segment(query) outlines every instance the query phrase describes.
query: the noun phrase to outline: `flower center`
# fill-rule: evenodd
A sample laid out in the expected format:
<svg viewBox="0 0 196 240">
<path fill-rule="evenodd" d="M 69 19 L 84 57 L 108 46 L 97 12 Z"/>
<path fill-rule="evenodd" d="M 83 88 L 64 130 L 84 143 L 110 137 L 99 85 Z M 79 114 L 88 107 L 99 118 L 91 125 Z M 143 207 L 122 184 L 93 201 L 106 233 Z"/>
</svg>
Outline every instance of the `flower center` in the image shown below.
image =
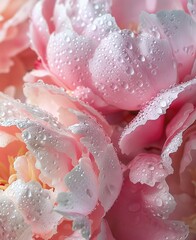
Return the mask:
<svg viewBox="0 0 196 240">
<path fill-rule="evenodd" d="M 13 156 L 8 156 L 7 163 L 8 163 L 8 167 L 4 164 L 0 162 L 0 190 L 5 190 L 10 184 L 16 180 L 17 180 L 17 177 L 16 172 L 14 168 L 14 163 L 16 158 L 24 154 L 25 152 L 26 151 L 22 148 L 19 150 L 16 157 Z"/>
<path fill-rule="evenodd" d="M 7 161 L 8 162 L 4 164 L 0 162 L 0 190 L 4 190 L 11 184 L 18 179 L 18 175 L 15 168 L 14 169 L 14 164 L 17 158 L 20 157 L 24 157 L 26 163 L 25 166 L 25 172 L 23 171 L 22 175 L 23 175 L 22 179 L 26 182 L 31 181 L 31 180 L 39 182 L 42 186 L 43 188 L 47 189 L 51 188 L 48 185 L 40 181 L 39 178 L 40 171 L 39 170 L 35 168 L 35 159 L 26 149 L 20 148 L 20 149 L 15 157 L 13 156 L 8 156 Z"/>
</svg>

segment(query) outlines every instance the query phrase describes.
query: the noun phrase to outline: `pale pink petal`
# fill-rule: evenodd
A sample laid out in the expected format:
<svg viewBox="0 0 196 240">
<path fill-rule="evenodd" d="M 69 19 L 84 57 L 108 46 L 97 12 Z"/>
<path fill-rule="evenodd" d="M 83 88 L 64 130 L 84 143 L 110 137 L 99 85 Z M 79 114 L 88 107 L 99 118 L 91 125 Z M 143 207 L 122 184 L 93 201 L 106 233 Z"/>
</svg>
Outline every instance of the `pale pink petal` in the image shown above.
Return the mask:
<svg viewBox="0 0 196 240">
<path fill-rule="evenodd" d="M 117 197 L 120 191 L 122 183 L 122 172 L 120 164 L 116 153 L 109 137 L 106 136 L 103 130 L 94 120 L 87 116 L 81 113 L 75 113 L 79 120 L 79 123 L 72 126 L 70 128 L 73 133 L 80 136 L 80 141 L 94 157 L 95 162 L 98 167 L 99 171 L 99 176 L 98 180 L 99 184 L 99 199 L 106 212 L 110 209 Z"/>
<path fill-rule="evenodd" d="M 196 21 L 196 1 L 194 0 L 188 0 L 187 7 L 190 13 L 190 14 L 195 21 Z"/>
<path fill-rule="evenodd" d="M 47 58 L 49 67 L 51 72 L 55 75 L 64 83 L 66 88 L 73 89 L 79 85 L 86 85 L 90 79 L 88 67 L 88 61 L 92 55 L 92 44 L 88 39 L 73 32 L 69 29 L 67 29 L 63 32 L 57 33 L 50 36 L 50 40 L 49 40 L 47 48 Z"/>
<path fill-rule="evenodd" d="M 65 174 L 69 172 L 72 168 L 72 164 L 73 164 L 77 161 L 79 148 L 78 145 L 72 137 L 67 133 L 61 134 L 57 132 L 40 125 L 33 123 L 32 122 L 30 127 L 25 128 L 22 133 L 22 137 L 28 149 L 33 153 L 36 158 L 36 168 L 41 171 L 40 179 L 44 182 L 48 184 L 49 186 L 54 187 L 57 191 L 64 190 L 63 181 Z"/>
<path fill-rule="evenodd" d="M 167 198 L 171 196 L 168 191 L 168 186 L 164 183 L 161 187 L 161 185 L 154 186 L 156 187 L 143 186 L 139 184 L 132 184 L 128 179 L 125 180 L 119 197 L 112 208 L 109 212 L 107 216 L 107 220 L 115 239 L 131 240 L 129 239 L 146 240 L 186 240 L 188 233 L 188 227 L 183 223 L 179 221 L 172 221 L 167 219 L 168 213 L 173 210 L 174 204 L 173 206 L 174 200 L 171 201 Z"/>
<path fill-rule="evenodd" d="M 162 38 L 167 40 L 169 43 L 177 64 L 177 67 L 179 78 L 182 81 L 185 76 L 191 71 L 195 59 L 196 47 L 196 24 L 192 18 L 189 15 L 182 11 L 163 11 L 156 14 L 156 15 L 144 13 L 141 16 L 141 25 L 143 30 L 148 32 L 154 35 L 153 32 L 155 28 L 158 35 Z M 182 32 L 184 33 L 182 36 Z"/>
<path fill-rule="evenodd" d="M 84 35 L 93 40 L 92 43 L 94 47 L 97 47 L 99 45 L 100 41 L 106 37 L 111 33 L 119 30 L 119 28 L 116 23 L 114 16 L 113 18 L 110 14 L 106 14 L 95 18 L 95 19 L 92 23 L 88 25 L 86 29 Z"/>
<path fill-rule="evenodd" d="M 67 16 L 66 11 L 66 6 L 62 3 L 59 2 L 59 3 L 56 2 L 54 10 L 54 14 L 53 19 L 55 27 L 55 31 L 56 33 L 65 31 L 68 28 L 72 30 L 72 28 L 71 19 Z"/>
<path fill-rule="evenodd" d="M 91 88 L 80 86 L 78 86 L 75 90 L 71 92 L 71 95 L 77 99 L 78 99 L 88 104 L 94 108 L 95 109 L 99 110 L 103 113 L 104 113 L 108 114 L 106 113 L 116 111 L 118 110 L 114 107 L 109 105 L 100 97 L 93 92 Z"/>
<path fill-rule="evenodd" d="M 185 103 L 182 107 L 175 115 L 172 120 L 171 120 L 167 126 L 166 131 L 166 135 L 167 137 L 171 136 L 182 127 L 183 127 L 183 125 L 186 121 L 191 113 L 194 111 L 194 107 L 193 104 L 189 103 Z"/>
<path fill-rule="evenodd" d="M 153 154 L 139 154 L 131 161 L 128 167 L 130 171 L 129 174 L 130 181 L 134 183 L 135 184 L 139 182 L 139 183 L 148 185 L 152 187 L 153 186 L 158 182 L 159 182 L 163 181 L 168 174 L 167 173 L 163 166 L 161 157 L 157 155 Z"/>
<path fill-rule="evenodd" d="M 24 183 L 23 181 L 19 180 L 14 182 L 6 189 L 5 194 L 10 198 L 11 198 L 14 203 L 18 208 L 27 223 L 31 225 L 33 233 L 37 234 L 47 239 L 53 235 L 56 231 L 57 226 L 60 220 L 61 220 L 61 216 L 53 210 L 53 206 L 54 202 L 52 194 L 49 190 L 42 189 L 39 183 L 35 182 Z"/>
<path fill-rule="evenodd" d="M 32 239 L 32 235 L 30 226 L 26 223 L 21 213 L 17 207 L 14 203 L 10 198 L 6 196 L 6 194 L 1 191 L 0 194 L 0 239 L 3 240 L 13 239 L 22 240 L 30 240 Z"/>
<path fill-rule="evenodd" d="M 111 136 L 112 131 L 111 127 L 106 120 L 100 113 L 90 106 L 79 100 L 73 96 L 68 93 L 70 92 L 65 92 L 62 88 L 58 88 L 54 86 L 45 84 L 40 82 L 35 84 L 26 84 L 24 89 L 24 93 L 26 97 L 28 103 L 38 106 L 45 111 L 50 113 L 57 118 L 59 122 L 63 124 L 63 126 L 67 127 L 77 122 L 77 117 L 69 110 L 78 110 L 86 114 L 94 117 L 97 121 L 104 129 L 108 136 Z M 52 99 L 49 106 L 47 99 Z"/>
<path fill-rule="evenodd" d="M 137 26 L 139 22 L 139 17 L 142 11 L 146 11 L 150 13 L 156 12 L 165 9 L 182 9 L 182 5 L 180 0 L 166 0 L 162 1 L 158 0 L 139 0 L 141 1 L 133 0 L 113 0 L 112 9 L 112 14 L 116 19 L 118 24 L 121 28 L 136 27 L 138 27 Z"/>
<path fill-rule="evenodd" d="M 107 222 L 104 218 L 101 224 L 101 230 L 98 236 L 97 235 L 97 240 L 115 240 L 113 236 L 112 235 L 111 231 Z"/>
<path fill-rule="evenodd" d="M 46 21 L 43 15 L 42 9 L 43 7 L 44 1 L 39 1 L 35 6 L 32 13 L 32 19 L 30 27 L 30 37 L 32 41 L 31 43 L 32 47 L 36 52 L 41 59 L 42 59 L 43 63 L 46 63 L 46 48 L 49 37 L 49 29 Z M 48 2 L 51 4 L 52 2 L 53 1 Z"/>
<path fill-rule="evenodd" d="M 101 0 L 97 1 L 93 0 L 94 1 L 84 0 L 77 0 L 74 2 L 67 2 L 66 7 L 68 16 L 71 20 L 73 28 L 77 33 L 81 34 L 87 25 L 91 23 L 95 18 L 105 14 L 106 13 L 110 11 L 111 3 L 111 1 L 109 0 Z"/>
<path fill-rule="evenodd" d="M 195 100 L 194 96 L 195 94 L 195 89 L 196 79 L 194 79 L 190 81 L 169 89 L 163 92 L 156 97 L 147 104 L 143 110 L 139 112 L 139 113 L 134 119 L 125 129 L 121 136 L 121 138 L 119 142 L 120 147 L 123 153 L 129 154 L 130 153 L 129 146 L 129 137 L 131 140 L 131 136 L 137 129 L 138 128 L 142 128 L 144 132 L 149 132 L 147 128 L 146 128 L 148 121 L 151 121 L 151 126 L 153 126 L 153 124 L 157 124 L 157 120 L 161 116 L 165 114 L 167 109 L 171 107 L 171 105 L 177 107 L 181 106 L 181 104 L 187 101 L 188 102 L 194 102 Z M 142 135 L 145 136 L 145 134 Z"/>
<path fill-rule="evenodd" d="M 81 158 L 78 165 L 71 171 L 65 176 L 65 185 L 70 190 L 66 192 L 62 192 L 58 194 L 57 202 L 58 204 L 55 210 L 63 215 L 68 218 L 76 217 L 82 215 L 87 215 L 92 212 L 95 207 L 97 203 L 98 197 L 98 186 L 97 177 L 92 167 L 90 159 L 86 158 Z"/>
<path fill-rule="evenodd" d="M 92 77 L 92 82 L 97 94 L 103 98 L 107 103 L 119 108 L 129 110 L 134 110 L 141 109 L 141 105 L 148 101 L 157 94 L 160 90 L 168 88 L 172 84 L 176 83 L 177 78 L 175 66 L 173 63 L 173 57 L 168 43 L 164 40 L 158 39 L 148 34 L 134 36 L 133 32 L 127 31 L 124 30 L 112 33 L 102 40 L 98 47 L 97 47 L 93 57 L 90 61 L 89 66 Z M 165 71 L 167 71 L 168 77 L 165 79 Z"/>
<path fill-rule="evenodd" d="M 82 236 L 81 240 L 83 238 L 87 240 L 89 240 L 91 235 L 91 229 L 90 231 L 91 225 L 91 223 L 87 217 L 81 217 L 77 218 L 75 221 L 74 219 L 73 225 L 73 229 L 74 231 L 78 231 L 78 229 L 81 234 Z"/>
</svg>

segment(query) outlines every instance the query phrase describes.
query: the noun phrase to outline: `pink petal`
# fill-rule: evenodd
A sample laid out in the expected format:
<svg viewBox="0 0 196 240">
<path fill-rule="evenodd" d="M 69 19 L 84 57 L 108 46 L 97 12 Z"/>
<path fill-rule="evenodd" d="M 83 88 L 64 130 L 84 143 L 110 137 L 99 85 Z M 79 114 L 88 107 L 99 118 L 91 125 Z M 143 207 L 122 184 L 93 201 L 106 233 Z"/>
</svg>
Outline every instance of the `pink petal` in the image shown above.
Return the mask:
<svg viewBox="0 0 196 240">
<path fill-rule="evenodd" d="M 79 123 L 74 125 L 69 128 L 75 134 L 80 136 L 80 141 L 93 156 L 96 164 L 99 170 L 99 199 L 106 212 L 110 209 L 117 197 L 120 191 L 122 183 L 122 171 L 119 162 L 118 158 L 112 144 L 111 145 L 110 139 L 105 134 L 102 128 L 91 118 L 86 116 L 81 113 L 75 113 L 79 120 Z M 115 178 L 115 183 L 114 181 Z"/>
<path fill-rule="evenodd" d="M 174 204 L 173 206 L 174 201 L 167 198 L 171 196 L 168 191 L 168 187 L 165 183 L 152 187 L 143 186 L 139 184 L 133 184 L 127 179 L 124 183 L 122 190 L 117 200 L 112 208 L 107 215 L 107 219 L 115 239 L 119 239 L 128 240 L 132 239 L 143 240 L 166 240 L 164 239 L 173 240 L 178 240 L 182 239 L 185 240 L 188 234 L 188 227 L 181 222 L 164 219 L 164 217 L 167 218 L 169 212 L 173 210 Z M 165 203 L 168 201 L 168 204 Z"/>
<path fill-rule="evenodd" d="M 111 4 L 111 1 L 109 0 L 90 1 L 86 0 L 77 0 L 74 2 L 74 6 L 73 7 L 73 2 L 68 2 L 68 4 L 66 4 L 67 14 L 71 20 L 74 31 L 80 34 L 82 33 L 86 26 L 92 22 L 95 18 L 101 16 L 106 13 L 109 12 Z"/>
<path fill-rule="evenodd" d="M 24 240 L 30 240 L 32 239 L 32 235 L 30 226 L 25 222 L 23 217 L 21 213 L 17 208 L 12 200 L 13 199 L 8 198 L 5 193 L 1 192 L 0 193 L 0 223 L 1 221 L 0 230 L 0 239 L 3 240 L 13 239 Z"/>
<path fill-rule="evenodd" d="M 139 154 L 131 161 L 128 167 L 130 171 L 129 174 L 130 181 L 134 183 L 134 184 L 139 183 L 148 185 L 152 187 L 153 186 L 158 182 L 159 182 L 163 181 L 168 174 L 167 173 L 163 166 L 161 157 L 157 155 L 153 154 Z"/>
<path fill-rule="evenodd" d="M 140 109 L 142 104 L 149 100 L 161 90 L 167 88 L 172 84 L 176 83 L 176 70 L 173 65 L 172 54 L 169 45 L 165 40 L 157 39 L 150 35 L 146 34 L 135 37 L 133 33 L 128 31 L 117 32 L 111 33 L 105 38 L 101 42 L 97 48 L 92 59 L 90 61 L 89 65 L 92 76 L 92 80 L 97 94 L 110 104 L 121 109 L 132 110 Z M 165 72 L 167 68 L 168 77 L 166 81 L 165 77 Z"/>
<path fill-rule="evenodd" d="M 141 111 L 139 113 L 133 120 L 125 129 L 121 136 L 121 138 L 119 142 L 120 147 L 123 153 L 130 154 L 129 143 L 128 139 L 132 139 L 132 135 L 136 130 L 140 132 L 142 132 L 142 130 L 137 130 L 138 128 L 142 128 L 144 133 L 145 132 L 149 132 L 147 125 L 148 121 L 152 122 L 151 123 L 150 126 L 157 126 L 154 124 L 158 124 L 156 119 L 160 119 L 157 121 L 161 121 L 160 116 L 165 114 L 167 109 L 171 107 L 170 105 L 177 107 L 181 106 L 182 103 L 187 102 L 194 102 L 195 87 L 194 86 L 196 83 L 196 79 L 194 79 L 190 81 L 169 89 L 165 91 L 160 94 L 147 104 L 145 108 Z M 143 134 L 144 137 L 147 134 Z M 154 136 L 154 139 L 156 139 L 156 136 Z"/>
<path fill-rule="evenodd" d="M 51 35 L 48 43 L 47 50 L 48 65 L 51 72 L 55 75 L 64 83 L 66 88 L 73 89 L 79 85 L 85 85 L 89 80 L 89 72 L 87 67 L 88 59 L 91 58 L 92 52 L 92 48 L 90 40 L 89 40 L 83 36 L 78 35 L 67 28 L 66 31 Z"/>
<path fill-rule="evenodd" d="M 23 181 L 17 180 L 10 185 L 6 190 L 6 196 L 10 197 L 13 201 L 20 211 L 25 220 L 32 228 L 33 233 L 34 233 L 46 238 L 50 237 L 56 232 L 56 228 L 61 218 L 59 214 L 53 211 L 53 205 L 54 203 L 52 199 L 52 193 L 48 190 L 42 189 L 39 183 L 35 182 L 24 183 Z"/>
<path fill-rule="evenodd" d="M 68 218 L 76 217 L 82 215 L 87 215 L 92 212 L 95 207 L 97 203 L 98 197 L 98 188 L 97 177 L 92 167 L 91 162 L 88 158 L 81 158 L 78 165 L 71 171 L 66 175 L 65 180 L 65 184 L 70 191 L 62 192 L 58 194 L 57 202 L 58 204 L 55 210 L 63 215 Z"/>
<path fill-rule="evenodd" d="M 111 231 L 107 222 L 104 218 L 101 224 L 101 231 L 97 237 L 97 240 L 115 240 L 113 236 L 112 235 Z"/>
<path fill-rule="evenodd" d="M 190 14 L 195 21 L 196 21 L 196 1 L 194 0 L 188 0 L 187 7 L 190 13 Z"/>
<path fill-rule="evenodd" d="M 27 99 L 27 102 L 33 105 L 39 106 L 42 109 L 50 113 L 57 118 L 60 123 L 65 127 L 67 127 L 77 122 L 77 117 L 70 110 L 80 111 L 86 114 L 94 117 L 97 121 L 104 129 L 108 136 L 111 136 L 112 132 L 112 128 L 111 127 L 106 120 L 100 113 L 90 106 L 79 100 L 62 89 L 50 85 L 44 84 L 39 82 L 35 84 L 26 84 L 24 89 L 24 93 Z M 52 108 L 48 103 L 47 99 L 51 99 Z"/>
<path fill-rule="evenodd" d="M 44 2 L 43 0 L 42 2 L 38 2 L 35 6 L 32 13 L 32 19 L 30 27 L 30 37 L 32 41 L 32 47 L 36 52 L 41 59 L 42 59 L 43 63 L 46 63 L 46 48 L 49 37 L 49 29 L 46 21 L 43 15 L 42 10 Z M 52 1 L 49 2 L 52 3 Z"/>
<path fill-rule="evenodd" d="M 166 131 L 166 136 L 168 137 L 173 135 L 180 129 L 181 129 L 188 118 L 193 111 L 194 110 L 194 106 L 190 103 L 187 103 L 182 106 L 182 107 L 175 115 L 172 120 L 171 120 L 167 126 Z"/>
<path fill-rule="evenodd" d="M 167 0 L 162 1 L 152 0 L 139 0 L 141 1 L 133 0 L 113 0 L 112 9 L 112 15 L 116 18 L 118 25 L 122 28 L 127 28 L 131 26 L 137 25 L 139 21 L 139 17 L 142 11 L 150 12 L 151 13 L 159 11 L 165 9 L 182 9 L 182 5 L 180 0 L 171 0 L 173 1 Z"/>
<path fill-rule="evenodd" d="M 191 71 L 195 58 L 196 46 L 195 42 L 196 38 L 196 24 L 190 16 L 182 11 L 171 11 L 169 12 L 163 11 L 156 14 L 157 15 L 151 15 L 144 12 L 141 16 L 141 22 L 142 28 L 145 32 L 147 31 L 152 34 L 155 28 L 157 33 L 162 38 L 167 40 L 169 43 L 177 64 L 177 68 L 180 81 Z M 182 32 L 184 33 L 182 37 Z"/>
<path fill-rule="evenodd" d="M 111 33 L 119 30 L 119 28 L 116 23 L 114 16 L 113 18 L 110 14 L 106 14 L 95 18 L 95 19 L 92 23 L 88 25 L 85 31 L 85 36 L 93 40 L 92 43 L 95 49 L 98 46 L 102 39 L 103 39 L 109 35 Z"/>
</svg>

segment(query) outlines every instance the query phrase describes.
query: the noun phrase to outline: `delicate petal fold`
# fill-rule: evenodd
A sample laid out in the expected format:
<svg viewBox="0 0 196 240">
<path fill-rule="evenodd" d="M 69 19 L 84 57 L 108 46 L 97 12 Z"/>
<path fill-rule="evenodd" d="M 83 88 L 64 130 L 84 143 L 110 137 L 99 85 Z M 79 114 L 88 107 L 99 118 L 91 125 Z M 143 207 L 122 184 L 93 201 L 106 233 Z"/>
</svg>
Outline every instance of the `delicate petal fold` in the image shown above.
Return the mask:
<svg viewBox="0 0 196 240">
<path fill-rule="evenodd" d="M 141 25 L 143 30 L 153 34 L 155 30 L 158 35 L 162 38 L 167 40 L 169 43 L 177 64 L 177 68 L 180 79 L 181 80 L 191 71 L 195 57 L 196 49 L 196 22 L 187 14 L 183 11 L 162 11 L 155 14 L 157 15 L 144 13 L 141 16 Z"/>
<path fill-rule="evenodd" d="M 149 126 L 148 122 L 152 122 L 152 126 L 156 128 L 155 124 L 159 124 L 160 115 L 161 116 L 165 114 L 167 109 L 172 107 L 175 105 L 177 108 L 182 102 L 191 101 L 189 102 L 194 102 L 195 101 L 193 96 L 194 96 L 196 90 L 195 89 L 196 79 L 192 80 L 184 83 L 171 88 L 157 95 L 154 99 L 147 103 L 147 104 L 144 109 L 139 112 L 139 113 L 134 119 L 125 129 L 121 136 L 121 138 L 119 142 L 120 147 L 123 153 L 129 154 L 130 150 L 129 145 L 131 144 L 132 136 L 132 134 L 133 136 L 135 131 L 144 132 L 142 133 L 147 132 L 149 131 L 148 126 Z M 156 140 L 157 138 L 156 134 L 150 137 L 152 142 L 152 139 Z M 143 139 L 144 137 L 145 139 L 146 134 L 143 134 Z M 145 140 L 141 139 L 142 143 Z M 140 128 L 140 130 L 136 129 Z M 140 141 L 139 138 L 138 141 Z M 157 121 L 158 118 L 158 123 Z"/>
<path fill-rule="evenodd" d="M 71 218 L 80 215 L 87 215 L 92 212 L 95 207 L 97 203 L 98 197 L 98 188 L 97 177 L 93 169 L 90 159 L 86 158 L 79 159 L 79 164 L 71 171 L 66 175 L 65 179 L 65 183 L 69 191 L 65 192 L 59 193 L 57 200 L 58 206 L 54 209 L 67 217 Z"/>
<path fill-rule="evenodd" d="M 120 191 L 122 183 L 122 172 L 120 164 L 117 155 L 111 142 L 110 143 L 110 138 L 107 137 L 100 126 L 96 124 L 96 122 L 92 119 L 79 112 L 75 114 L 79 118 L 79 123 L 74 125 L 69 128 L 75 134 L 81 136 L 80 139 L 81 142 L 93 156 L 96 164 L 98 166 L 99 174 L 99 179 L 98 177 L 99 185 L 99 199 L 106 212 L 110 209 L 117 197 Z M 115 178 L 115 183 L 114 181 Z"/>
</svg>

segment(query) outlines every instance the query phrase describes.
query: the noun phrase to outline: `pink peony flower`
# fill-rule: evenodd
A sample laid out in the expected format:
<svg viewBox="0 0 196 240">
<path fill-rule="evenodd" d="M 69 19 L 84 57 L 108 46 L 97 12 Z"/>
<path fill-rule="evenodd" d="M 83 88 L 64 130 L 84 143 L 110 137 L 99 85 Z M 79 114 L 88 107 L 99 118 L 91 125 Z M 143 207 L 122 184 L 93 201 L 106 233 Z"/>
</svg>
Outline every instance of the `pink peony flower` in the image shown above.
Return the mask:
<svg viewBox="0 0 196 240">
<path fill-rule="evenodd" d="M 122 152 L 129 155 L 131 161 L 127 167 L 128 175 L 124 184 L 123 191 L 128 188 L 124 185 L 130 186 L 130 193 L 123 198 L 121 193 L 118 200 L 109 214 L 108 220 L 115 238 L 115 236 L 125 239 L 127 235 L 137 239 L 144 239 L 144 233 L 137 230 L 138 222 L 132 220 L 134 213 L 142 222 L 142 226 L 149 230 L 149 236 L 145 235 L 146 239 L 195 239 L 196 228 L 195 227 L 195 203 L 196 199 L 195 194 L 195 165 L 194 161 L 195 141 L 195 110 L 196 78 L 189 81 L 175 87 L 170 88 L 162 92 L 145 106 L 145 107 L 133 120 L 125 129 L 119 142 Z M 124 214 L 120 217 L 126 219 L 130 224 L 130 231 L 125 229 L 125 225 L 119 225 L 116 227 L 113 215 L 117 212 Z M 189 237 L 187 238 L 187 228 L 179 222 L 174 222 L 174 220 L 184 221 L 189 226 L 190 232 Z M 133 211 L 129 209 L 130 205 L 135 207 Z M 156 224 L 157 229 L 150 229 Z M 131 191 L 135 192 L 131 196 Z M 151 220 L 151 215 L 155 216 Z M 115 230 L 112 229 L 115 225 Z"/>
<path fill-rule="evenodd" d="M 30 35 L 32 39 L 32 45 L 42 62 L 42 67 L 54 76 L 54 83 L 72 91 L 74 95 L 95 107 L 107 113 L 118 109 L 133 110 L 138 110 L 161 90 L 184 80 L 184 77 L 191 73 L 194 64 L 196 31 L 196 24 L 190 15 L 186 14 L 183 10 L 167 11 L 162 11 L 155 14 L 142 13 L 140 16 L 140 22 L 136 32 L 126 29 L 120 29 L 115 20 L 115 12 L 119 23 L 122 19 L 118 18 L 120 13 L 116 13 L 116 5 L 118 1 L 100 1 L 96 2 L 82 1 L 76 1 L 73 9 L 72 2 L 67 2 L 51 1 L 49 6 L 46 0 L 37 4 L 33 10 Z M 174 1 L 171 6 L 166 0 L 166 6 L 159 5 L 156 1 L 152 1 L 151 6 L 149 1 L 141 1 L 147 10 L 154 11 L 175 6 L 178 9 L 183 7 L 180 1 Z M 128 8 L 133 1 L 124 1 L 122 9 Z M 167 78 L 164 77 L 167 70 Z M 140 9 L 139 5 L 135 4 Z"/>
<path fill-rule="evenodd" d="M 72 98 L 61 89 L 39 83 L 34 85 L 28 84 L 25 88 L 28 104 L 23 104 L 10 98 L 5 95 L 1 94 L 0 98 L 1 152 L 2 159 L 0 177 L 1 188 L 0 197 L 1 210 L 0 219 L 1 223 L 0 234 L 2 240 L 13 239 L 30 239 L 34 236 L 40 239 L 96 239 L 100 236 L 106 236 L 111 234 L 104 216 L 111 207 L 119 194 L 122 183 L 122 173 L 118 158 L 109 137 L 111 132 L 109 125 L 97 111 L 86 105 Z M 48 99 L 52 99 L 49 106 Z M 34 106 L 38 103 L 40 107 Z"/>
</svg>

